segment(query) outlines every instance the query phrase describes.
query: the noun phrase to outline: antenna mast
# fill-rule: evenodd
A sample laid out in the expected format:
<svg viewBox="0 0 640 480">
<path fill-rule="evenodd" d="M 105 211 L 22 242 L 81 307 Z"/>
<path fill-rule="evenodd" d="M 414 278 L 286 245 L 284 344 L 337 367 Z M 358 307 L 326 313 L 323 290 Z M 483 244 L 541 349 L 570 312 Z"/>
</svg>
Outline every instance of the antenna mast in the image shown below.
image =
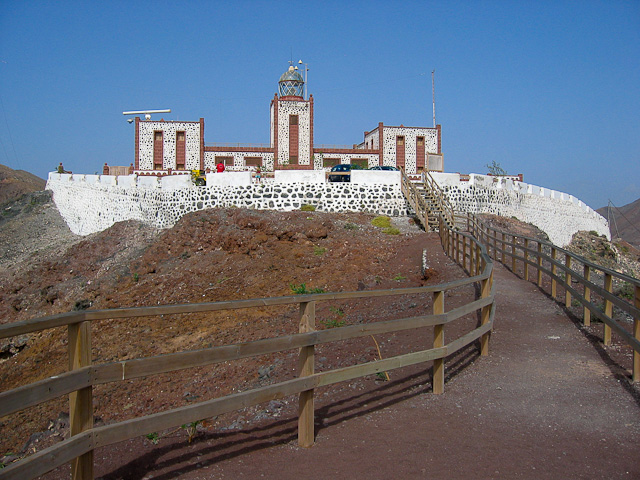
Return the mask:
<svg viewBox="0 0 640 480">
<path fill-rule="evenodd" d="M 435 83 L 434 78 L 435 70 L 436 69 L 432 70 L 432 92 L 433 112 L 433 128 L 436 128 L 436 123 L 435 104 Z"/>
</svg>

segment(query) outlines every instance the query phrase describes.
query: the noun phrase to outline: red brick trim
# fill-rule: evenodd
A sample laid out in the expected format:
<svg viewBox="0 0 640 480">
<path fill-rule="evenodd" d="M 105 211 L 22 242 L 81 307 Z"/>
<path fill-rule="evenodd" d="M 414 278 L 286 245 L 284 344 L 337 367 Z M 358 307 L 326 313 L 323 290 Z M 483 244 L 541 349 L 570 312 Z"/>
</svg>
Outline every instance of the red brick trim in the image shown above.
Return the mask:
<svg viewBox="0 0 640 480">
<path fill-rule="evenodd" d="M 278 102 L 279 102 L 277 94 L 274 94 L 274 99 L 272 103 L 274 111 L 274 120 L 273 129 L 274 127 L 273 137 L 274 145 L 273 143 L 274 151 L 274 170 L 278 163 L 278 111 L 279 107 Z"/>
<path fill-rule="evenodd" d="M 384 145 L 383 126 L 383 122 L 379 122 L 378 128 L 379 140 L 379 165 L 381 166 L 383 165 Z"/>
<path fill-rule="evenodd" d="M 239 146 L 235 147 L 215 146 L 205 146 L 204 149 L 205 152 L 245 152 L 268 153 L 273 153 L 275 148 L 267 147 L 248 147 Z"/>
<path fill-rule="evenodd" d="M 280 96 L 280 101 L 297 101 L 304 102 L 304 101 L 303 97 L 297 96 L 282 96 L 281 98 Z"/>
<path fill-rule="evenodd" d="M 205 155 L 204 150 L 205 152 L 204 141 L 204 118 L 201 117 L 199 120 L 200 128 L 200 170 L 202 171 L 204 170 L 205 160 Z"/>
<path fill-rule="evenodd" d="M 314 102 L 313 95 L 309 95 L 309 101 L 310 123 L 310 137 L 309 141 L 310 149 L 310 164 L 313 168 L 314 164 L 314 154 L 313 150 L 314 140 Z"/>
<path fill-rule="evenodd" d="M 440 154 L 441 154 L 441 126 L 439 123 L 437 126 L 436 124 L 437 136 L 437 153 Z"/>
</svg>

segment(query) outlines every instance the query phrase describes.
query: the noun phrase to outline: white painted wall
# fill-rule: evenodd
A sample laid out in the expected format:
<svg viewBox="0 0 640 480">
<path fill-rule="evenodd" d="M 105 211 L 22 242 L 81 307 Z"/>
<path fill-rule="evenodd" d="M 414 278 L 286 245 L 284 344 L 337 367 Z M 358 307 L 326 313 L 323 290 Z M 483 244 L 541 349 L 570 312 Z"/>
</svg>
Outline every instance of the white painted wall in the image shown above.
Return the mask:
<svg viewBox="0 0 640 480">
<path fill-rule="evenodd" d="M 324 170 L 275 170 L 274 175 L 275 183 L 285 184 L 286 183 L 325 183 L 325 174 Z"/>
<path fill-rule="evenodd" d="M 366 170 L 365 170 L 351 170 L 351 184 L 363 184 L 372 185 L 376 184 L 401 185 L 401 172 L 397 171 Z"/>
<path fill-rule="evenodd" d="M 163 188 L 162 182 L 155 177 L 138 176 L 138 182 L 125 187 L 116 183 L 121 177 L 102 176 L 103 182 L 91 184 L 84 181 L 75 181 L 69 176 L 51 173 L 46 187 L 53 192 L 53 199 L 60 213 L 75 234 L 86 235 L 103 230 L 118 222 L 128 220 L 138 220 L 160 228 L 172 227 L 184 214 L 207 208 L 237 207 L 255 209 L 296 210 L 305 204 L 314 205 L 318 210 L 332 212 L 366 212 L 395 216 L 409 214 L 409 207 L 398 185 L 331 183 L 298 183 L 235 185 L 213 185 L 209 179 L 235 176 L 235 172 L 207 175 L 207 186 L 197 187 L 191 185 L 176 189 Z"/>
<path fill-rule="evenodd" d="M 547 233 L 551 242 L 562 247 L 569 244 L 573 235 L 579 231 L 594 231 L 611 239 L 607 220 L 582 202 L 571 195 L 541 187 L 511 180 L 476 174 L 471 174 L 469 182 L 456 181 L 455 174 L 432 174 L 433 178 L 442 188 L 457 212 L 480 213 L 488 213 L 508 217 L 514 217 L 524 222 L 531 223 Z"/>
</svg>

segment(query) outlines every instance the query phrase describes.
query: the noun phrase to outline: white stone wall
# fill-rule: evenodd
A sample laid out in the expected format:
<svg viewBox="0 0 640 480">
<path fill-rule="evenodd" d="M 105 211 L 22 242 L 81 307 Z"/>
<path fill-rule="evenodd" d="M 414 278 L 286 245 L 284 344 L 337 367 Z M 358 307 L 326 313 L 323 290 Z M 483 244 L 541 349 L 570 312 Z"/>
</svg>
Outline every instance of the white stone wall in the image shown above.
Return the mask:
<svg viewBox="0 0 640 480">
<path fill-rule="evenodd" d="M 417 137 L 422 135 L 425 139 L 425 153 L 437 153 L 437 130 L 432 128 L 418 127 L 389 127 L 385 126 L 383 129 L 383 165 L 396 166 L 396 136 L 403 136 L 405 140 L 405 171 L 408 173 L 417 173 L 416 153 L 417 145 Z"/>
<path fill-rule="evenodd" d="M 305 101 L 278 101 L 278 163 L 284 165 L 289 164 L 289 115 L 298 115 L 298 130 L 299 134 L 298 157 L 298 164 L 303 165 L 310 165 L 311 157 L 310 132 L 310 103 Z"/>
<path fill-rule="evenodd" d="M 163 131 L 163 169 L 176 168 L 176 131 L 185 131 L 185 168 L 188 170 L 195 169 L 199 169 L 200 163 L 200 122 L 177 122 L 139 121 L 139 170 L 153 170 L 153 158 L 154 136 L 154 131 Z"/>
<path fill-rule="evenodd" d="M 458 174 L 432 174 L 433 178 L 443 189 L 456 211 L 472 213 L 488 213 L 508 217 L 514 217 L 524 222 L 531 223 L 547 233 L 551 242 L 562 247 L 570 243 L 573 234 L 579 231 L 594 231 L 610 239 L 609 227 L 606 219 L 572 195 L 520 182 L 488 176 L 472 174 L 469 182 L 460 182 Z"/>
<path fill-rule="evenodd" d="M 304 204 L 314 205 L 320 211 L 337 212 L 362 211 L 393 216 L 407 215 L 409 207 L 398 185 L 363 185 L 344 183 L 335 184 L 327 183 L 255 184 L 243 186 L 226 186 L 208 185 L 202 188 L 191 185 L 181 189 L 169 189 L 164 186 L 164 180 L 156 177 L 134 177 L 119 177 L 101 176 L 87 181 L 84 175 L 75 176 L 50 173 L 46 188 L 52 191 L 55 204 L 72 231 L 81 236 L 103 230 L 120 221 L 138 220 L 160 228 L 168 228 L 174 225 L 183 214 L 207 208 L 236 207 L 256 209 L 297 210 Z"/>
</svg>

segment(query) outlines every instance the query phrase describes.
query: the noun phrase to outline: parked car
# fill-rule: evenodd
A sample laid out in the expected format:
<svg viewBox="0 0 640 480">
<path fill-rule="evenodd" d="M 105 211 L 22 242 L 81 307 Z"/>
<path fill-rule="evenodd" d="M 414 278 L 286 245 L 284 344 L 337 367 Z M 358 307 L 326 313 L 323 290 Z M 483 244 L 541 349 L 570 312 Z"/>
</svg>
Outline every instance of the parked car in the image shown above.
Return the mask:
<svg viewBox="0 0 640 480">
<path fill-rule="evenodd" d="M 350 182 L 350 173 L 352 168 L 357 169 L 357 167 L 353 165 L 349 164 L 339 164 L 332 167 L 328 179 L 329 182 Z"/>
<path fill-rule="evenodd" d="M 398 171 L 400 170 L 396 167 L 390 166 L 375 166 L 368 169 L 369 170 L 374 170 L 393 171 Z"/>
</svg>

